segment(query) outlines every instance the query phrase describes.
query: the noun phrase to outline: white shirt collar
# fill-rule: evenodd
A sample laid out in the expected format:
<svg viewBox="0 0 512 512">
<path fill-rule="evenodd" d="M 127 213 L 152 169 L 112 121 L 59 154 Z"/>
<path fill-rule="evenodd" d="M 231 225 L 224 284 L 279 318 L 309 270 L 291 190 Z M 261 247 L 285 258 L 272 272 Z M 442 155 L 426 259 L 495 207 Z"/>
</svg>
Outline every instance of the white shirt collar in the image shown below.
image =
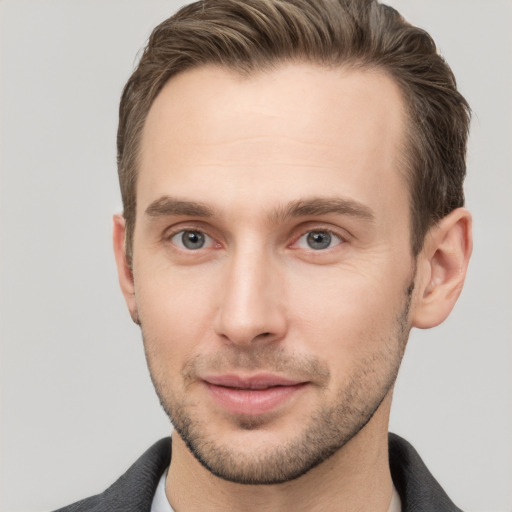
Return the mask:
<svg viewBox="0 0 512 512">
<path fill-rule="evenodd" d="M 166 479 L 168 471 L 167 469 L 161 477 L 156 490 L 153 500 L 151 508 L 151 512 L 174 512 L 167 498 L 165 488 Z M 401 512 L 401 501 L 397 491 L 395 487 L 393 487 L 393 493 L 391 501 L 388 512 Z"/>
</svg>

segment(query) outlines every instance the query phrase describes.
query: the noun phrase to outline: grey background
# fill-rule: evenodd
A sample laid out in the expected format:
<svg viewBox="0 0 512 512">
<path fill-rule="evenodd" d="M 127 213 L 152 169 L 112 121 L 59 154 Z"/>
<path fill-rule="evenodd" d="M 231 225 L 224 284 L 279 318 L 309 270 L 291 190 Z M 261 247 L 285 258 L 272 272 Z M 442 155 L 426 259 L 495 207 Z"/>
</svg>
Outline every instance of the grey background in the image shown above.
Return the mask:
<svg viewBox="0 0 512 512">
<path fill-rule="evenodd" d="M 169 434 L 170 428 L 154 394 L 145 365 L 138 329 L 131 324 L 118 288 L 110 238 L 112 213 L 121 210 L 115 168 L 115 137 L 119 94 L 152 27 L 173 12 L 181 2 L 149 0 L 4 0 L 0 1 L 1 215 L 1 511 L 46 511 L 104 489 L 155 440 Z M 413 332 L 396 390 L 391 429 L 411 441 L 455 502 L 470 512 L 512 511 L 512 289 L 511 180 L 512 2 L 508 0 L 404 0 L 392 2 L 414 23 L 430 31 L 455 72 L 461 88 L 475 111 L 469 154 L 467 202 L 475 217 L 475 250 L 465 290 L 449 321 L 434 330 Z"/>
</svg>

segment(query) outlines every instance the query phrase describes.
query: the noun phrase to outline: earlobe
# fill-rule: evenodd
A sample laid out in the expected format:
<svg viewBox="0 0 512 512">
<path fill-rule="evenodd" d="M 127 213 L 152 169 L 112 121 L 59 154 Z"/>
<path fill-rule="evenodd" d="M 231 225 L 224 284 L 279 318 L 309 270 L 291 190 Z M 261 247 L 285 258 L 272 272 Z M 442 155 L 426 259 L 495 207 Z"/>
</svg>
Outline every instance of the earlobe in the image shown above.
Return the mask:
<svg viewBox="0 0 512 512">
<path fill-rule="evenodd" d="M 426 237 L 424 247 L 418 258 L 417 290 L 416 301 L 412 321 L 412 326 L 420 328 L 431 328 L 443 322 L 451 312 L 459 296 L 463 286 L 468 265 L 472 250 L 472 223 L 471 214 L 464 208 L 458 208 L 445 217 L 429 231 Z"/>
<path fill-rule="evenodd" d="M 116 214 L 113 218 L 113 245 L 120 286 L 128 308 L 132 319 L 135 323 L 139 324 L 138 312 L 135 297 L 135 291 L 133 275 L 131 267 L 128 262 L 126 255 L 125 244 L 125 220 L 122 215 Z"/>
</svg>

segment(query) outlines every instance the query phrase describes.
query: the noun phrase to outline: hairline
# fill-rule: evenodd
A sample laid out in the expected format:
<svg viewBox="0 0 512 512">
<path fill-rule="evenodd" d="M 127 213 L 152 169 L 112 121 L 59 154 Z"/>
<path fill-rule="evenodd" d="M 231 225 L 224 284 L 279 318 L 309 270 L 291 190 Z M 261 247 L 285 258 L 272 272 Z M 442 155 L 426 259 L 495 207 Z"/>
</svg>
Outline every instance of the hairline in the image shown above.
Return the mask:
<svg viewBox="0 0 512 512">
<path fill-rule="evenodd" d="M 401 141 L 397 150 L 397 170 L 405 181 L 409 210 L 409 233 L 411 253 L 415 258 L 420 251 L 425 237 L 420 241 L 414 239 L 415 220 L 414 215 L 414 159 L 413 154 L 417 147 L 415 139 L 417 128 L 414 122 L 410 99 L 406 88 L 401 82 L 385 65 L 372 62 L 365 62 L 364 58 L 353 57 L 337 60 L 333 58 L 323 61 L 305 56 L 292 56 L 285 58 L 271 58 L 261 61 L 239 63 L 207 61 L 191 64 L 170 75 L 161 85 L 134 128 L 137 134 L 133 142 L 135 146 L 130 153 L 133 159 L 131 176 L 133 191 L 133 204 L 131 208 L 133 219 L 127 219 L 125 215 L 126 207 L 123 213 L 126 222 L 133 222 L 128 228 L 128 234 L 125 238 L 125 250 L 130 267 L 132 263 L 133 243 L 137 214 L 137 184 L 141 166 L 142 143 L 148 116 L 157 98 L 171 81 L 177 77 L 195 70 L 207 68 L 214 68 L 227 71 L 244 80 L 249 80 L 259 75 L 264 75 L 288 65 L 297 65 L 304 64 L 323 69 L 346 69 L 350 71 L 357 70 L 380 73 L 392 80 L 399 92 L 402 103 L 403 119 Z"/>
</svg>

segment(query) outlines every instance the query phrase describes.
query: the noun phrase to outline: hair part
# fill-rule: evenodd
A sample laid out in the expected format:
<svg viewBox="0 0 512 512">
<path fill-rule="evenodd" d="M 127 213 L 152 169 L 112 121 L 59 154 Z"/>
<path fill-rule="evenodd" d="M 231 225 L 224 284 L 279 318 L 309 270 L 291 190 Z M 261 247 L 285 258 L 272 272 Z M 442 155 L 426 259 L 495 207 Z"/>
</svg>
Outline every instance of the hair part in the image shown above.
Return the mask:
<svg viewBox="0 0 512 512">
<path fill-rule="evenodd" d="M 471 109 L 457 89 L 455 77 L 447 64 L 437 51 L 434 41 L 425 31 L 406 22 L 396 10 L 375 0 L 203 0 L 184 7 L 154 29 L 137 66 L 124 88 L 119 109 L 119 124 L 117 137 L 118 171 L 126 225 L 126 256 L 131 265 L 136 214 L 136 187 L 142 134 L 147 115 L 154 100 L 168 80 L 180 72 L 209 64 L 217 65 L 247 76 L 254 72 L 268 70 L 288 62 L 308 62 L 322 66 L 349 66 L 382 70 L 395 80 L 402 92 L 407 114 L 406 138 L 404 152 L 405 173 L 409 182 L 411 221 L 411 250 L 414 257 L 421 251 L 426 233 L 435 224 L 454 209 L 464 205 L 463 183 L 466 171 L 465 156 Z"/>
</svg>

